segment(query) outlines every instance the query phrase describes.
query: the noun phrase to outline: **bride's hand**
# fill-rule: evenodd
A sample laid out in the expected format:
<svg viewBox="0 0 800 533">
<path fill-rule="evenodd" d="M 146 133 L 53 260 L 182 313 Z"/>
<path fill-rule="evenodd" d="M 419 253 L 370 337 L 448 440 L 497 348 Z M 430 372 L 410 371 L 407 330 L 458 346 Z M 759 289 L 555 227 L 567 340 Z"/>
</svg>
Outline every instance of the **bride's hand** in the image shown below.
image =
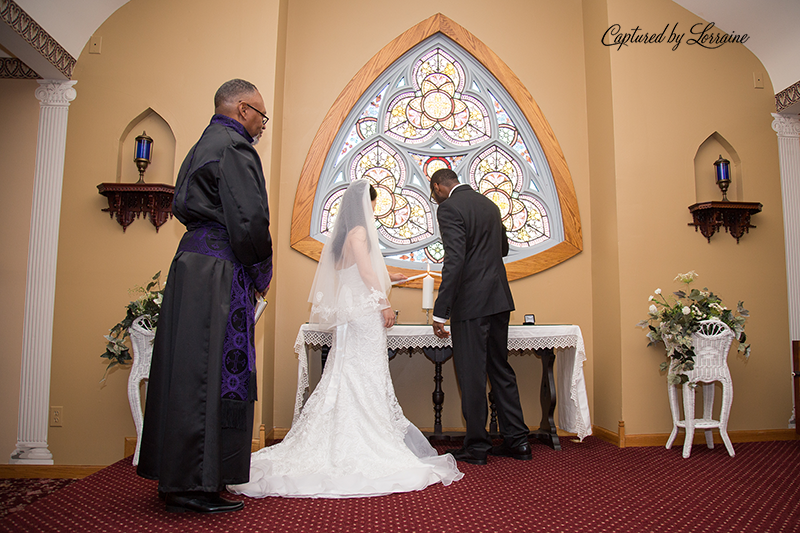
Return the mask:
<svg viewBox="0 0 800 533">
<path fill-rule="evenodd" d="M 394 282 L 399 281 L 406 280 L 407 276 L 399 272 L 390 272 L 389 274 L 390 280 Z"/>
<path fill-rule="evenodd" d="M 393 326 L 395 322 L 395 315 L 391 308 L 386 308 L 381 311 L 383 316 L 384 322 L 384 327 L 389 328 Z"/>
</svg>

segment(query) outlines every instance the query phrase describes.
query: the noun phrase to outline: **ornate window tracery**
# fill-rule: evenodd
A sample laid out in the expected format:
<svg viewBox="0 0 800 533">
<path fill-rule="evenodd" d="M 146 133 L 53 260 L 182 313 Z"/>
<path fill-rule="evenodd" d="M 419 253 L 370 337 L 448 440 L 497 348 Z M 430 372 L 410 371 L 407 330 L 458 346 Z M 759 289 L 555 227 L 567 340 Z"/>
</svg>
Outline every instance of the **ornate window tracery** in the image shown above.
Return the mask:
<svg viewBox="0 0 800 533">
<path fill-rule="evenodd" d="M 376 225 L 387 265 L 415 270 L 440 269 L 444 253 L 435 221 L 435 205 L 430 198 L 430 176 L 440 168 L 452 168 L 467 183 L 497 204 L 509 237 L 510 253 L 506 263 L 531 264 L 532 257 L 557 249 L 570 252 L 550 261 L 553 265 L 580 251 L 580 228 L 575 233 L 574 220 L 565 228 L 561 210 L 571 202 L 562 198 L 565 187 L 555 180 L 545 149 L 525 114 L 501 82 L 468 51 L 441 29 L 386 66 L 361 94 L 331 139 L 316 185 L 307 236 L 322 244 L 333 225 L 344 188 L 355 179 L 369 179 L 377 190 Z M 317 248 L 307 237 L 303 247 Z M 556 169 L 557 176 L 563 174 L 565 167 Z M 566 191 L 573 194 L 570 178 Z M 293 215 L 293 247 L 296 227 Z M 440 14 L 431 19 L 448 20 Z"/>
</svg>

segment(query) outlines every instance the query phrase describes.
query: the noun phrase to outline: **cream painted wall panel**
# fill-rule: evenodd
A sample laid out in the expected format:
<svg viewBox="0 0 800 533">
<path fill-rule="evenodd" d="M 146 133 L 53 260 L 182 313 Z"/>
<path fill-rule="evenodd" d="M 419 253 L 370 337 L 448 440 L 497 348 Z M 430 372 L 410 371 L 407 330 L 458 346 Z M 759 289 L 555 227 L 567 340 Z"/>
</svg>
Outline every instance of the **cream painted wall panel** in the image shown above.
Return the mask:
<svg viewBox="0 0 800 533">
<path fill-rule="evenodd" d="M 594 425 L 615 432 L 622 417 L 621 411 L 622 399 L 620 342 L 619 265 L 616 200 L 613 109 L 609 50 L 598 45 L 598 38 L 609 25 L 606 3 L 593 0 L 583 0 L 583 29 L 586 72 L 588 140 L 590 165 L 589 180 L 590 209 L 588 226 L 591 260 L 591 296 L 593 304 L 593 373 L 594 397 L 603 401 L 593 402 L 592 421 Z"/>
<path fill-rule="evenodd" d="M 672 429 L 663 377 L 656 371 L 664 350 L 646 347 L 644 332 L 633 325 L 647 314 L 647 297 L 658 287 L 668 294 L 679 287 L 671 281 L 677 273 L 695 269 L 701 276 L 695 286 L 712 288 L 730 308 L 742 299 L 753 315 L 745 327 L 755 355 L 745 365 L 732 355 L 729 360 L 736 394 L 729 429 L 783 428 L 791 413 L 790 383 L 788 379 L 788 326 L 777 142 L 769 124 L 773 103 L 771 89 L 753 90 L 752 73 L 764 66 L 742 45 L 727 45 L 713 51 L 687 45 L 688 35 L 676 51 L 665 45 L 633 44 L 619 51 L 612 49 L 612 61 L 620 254 L 621 322 L 623 361 L 623 414 L 628 434 L 666 433 Z M 742 160 L 742 200 L 763 202 L 765 211 L 752 219 L 756 227 L 738 243 L 724 232 L 713 237 L 710 243 L 686 223 L 692 221 L 687 207 L 697 201 L 720 198 L 696 198 L 693 159 L 700 144 L 716 130 L 734 146 Z M 687 30 L 700 19 L 670 2 L 652 2 L 645 10 L 638 1 L 612 1 L 609 19 L 619 22 L 623 28 L 639 25 L 642 29 L 662 29 L 668 21 Z"/>
<path fill-rule="evenodd" d="M 96 184 L 116 180 L 119 140 L 131 120 L 150 107 L 162 116 L 174 132 L 176 168 L 203 131 L 213 114 L 213 94 L 221 83 L 236 76 L 247 79 L 258 85 L 266 102 L 273 102 L 278 3 L 246 0 L 226 4 L 226 11 L 246 14 L 241 20 L 241 28 L 221 28 L 218 2 L 198 2 L 133 0 L 120 8 L 95 33 L 103 37 L 102 55 L 82 53 L 74 74 L 80 93 L 70 110 L 60 236 L 51 391 L 51 399 L 64 407 L 66 425 L 51 433 L 51 447 L 57 464 L 107 464 L 122 458 L 124 438 L 135 435 L 127 397 L 128 370 L 114 369 L 102 384 L 104 335 L 124 314 L 124 307 L 130 300 L 128 288 L 146 283 L 157 270 L 166 274 L 184 227 L 176 220 L 169 221 L 157 232 L 150 222 L 139 218 L 126 231 L 101 210 L 107 203 L 97 192 Z M 271 138 L 269 127 L 259 147 L 266 173 L 269 169 Z M 169 145 L 154 136 L 155 154 Z M 123 153 L 123 164 L 134 165 L 129 155 Z"/>
<path fill-rule="evenodd" d="M 513 17 L 487 17 L 485 4 L 474 1 L 405 1 L 400 9 L 393 5 L 362 1 L 332 4 L 310 0 L 294 0 L 289 3 L 288 26 L 284 144 L 281 175 L 281 225 L 289 228 L 292 204 L 302 164 L 321 121 L 345 85 L 370 58 L 396 36 L 439 11 L 477 36 L 515 71 L 545 113 L 561 143 L 571 169 L 581 210 L 586 206 L 588 166 L 586 155 L 585 103 L 580 2 L 562 2 L 556 6 L 549 2 L 503 1 L 496 6 Z M 287 428 L 291 420 L 296 369 L 292 346 L 297 329 L 308 319 L 309 306 L 306 301 L 317 263 L 292 250 L 285 239 L 278 243 L 281 259 L 277 272 L 276 305 L 283 311 L 277 318 L 276 331 L 293 333 L 277 339 L 275 370 L 275 426 Z M 511 283 L 518 310 L 512 317 L 513 323 L 521 323 L 524 312 L 535 312 L 541 321 L 581 324 L 585 336 L 591 337 L 589 258 L 584 253 L 548 272 Z M 391 294 L 393 308 L 400 310 L 400 323 L 424 323 L 419 290 L 399 288 Z M 402 373 L 413 372 L 422 390 L 432 390 L 432 367 L 427 361 L 406 364 Z M 403 406 L 406 414 L 417 425 L 430 426 L 430 405 Z M 449 394 L 444 415 L 460 421 L 460 400 Z M 524 407 L 530 425 L 539 425 L 538 396 Z M 591 358 L 586 370 L 591 385 Z M 399 391 L 402 398 L 408 391 Z"/>
<path fill-rule="evenodd" d="M 19 400 L 24 306 L 27 262 L 39 112 L 39 102 L 33 94 L 40 85 L 34 80 L 0 80 L 0 114 L 3 118 L 4 127 L 0 130 L 0 158 L 3 162 L 2 183 L 4 192 L 0 197 L 0 246 L 4 252 L 0 256 L 0 291 L 4 296 L 4 303 L 0 311 L 0 380 L 0 402 L 4 407 L 0 412 L 0 462 L 6 463 L 16 444 Z"/>
</svg>

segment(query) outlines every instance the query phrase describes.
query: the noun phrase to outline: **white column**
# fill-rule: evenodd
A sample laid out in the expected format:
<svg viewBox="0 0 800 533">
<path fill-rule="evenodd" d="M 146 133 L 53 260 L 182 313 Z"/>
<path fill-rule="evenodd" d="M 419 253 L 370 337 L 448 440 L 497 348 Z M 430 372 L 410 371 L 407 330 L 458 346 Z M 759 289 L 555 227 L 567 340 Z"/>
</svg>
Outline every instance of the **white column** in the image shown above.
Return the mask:
<svg viewBox="0 0 800 533">
<path fill-rule="evenodd" d="M 791 340 L 800 340 L 800 212 L 797 208 L 800 203 L 800 118 L 796 115 L 790 115 L 773 113 L 772 129 L 778 134 L 785 240 L 790 330 Z M 796 421 L 797 406 L 793 406 L 791 424 Z M 791 369 L 791 350 L 789 350 L 790 364 Z"/>
<path fill-rule="evenodd" d="M 40 101 L 40 109 L 28 257 L 21 366 L 18 429 L 16 449 L 11 455 L 10 464 L 53 464 L 53 458 L 47 443 L 48 427 L 51 355 L 53 331 L 54 299 L 62 185 L 69 103 L 76 97 L 75 81 L 40 80 L 35 95 Z"/>
</svg>

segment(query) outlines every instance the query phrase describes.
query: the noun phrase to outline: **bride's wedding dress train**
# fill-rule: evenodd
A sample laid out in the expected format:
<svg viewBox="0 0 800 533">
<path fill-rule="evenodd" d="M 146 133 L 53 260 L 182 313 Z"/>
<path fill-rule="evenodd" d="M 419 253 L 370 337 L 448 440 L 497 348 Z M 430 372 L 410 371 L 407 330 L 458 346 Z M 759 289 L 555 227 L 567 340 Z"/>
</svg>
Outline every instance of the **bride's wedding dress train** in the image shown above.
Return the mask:
<svg viewBox="0 0 800 533">
<path fill-rule="evenodd" d="M 438 455 L 418 429 L 406 419 L 396 398 L 389 371 L 385 330 L 381 313 L 371 310 L 335 329 L 334 343 L 321 379 L 291 429 L 282 442 L 253 453 L 251 459 L 250 482 L 229 487 L 230 491 L 253 497 L 275 496 L 336 498 L 373 496 L 418 490 L 439 482 L 448 485 L 462 477 L 451 454 Z M 355 266 L 341 271 L 341 276 L 352 276 L 356 294 L 345 295 L 356 316 L 362 300 L 371 296 L 359 293 L 358 273 Z"/>
</svg>

